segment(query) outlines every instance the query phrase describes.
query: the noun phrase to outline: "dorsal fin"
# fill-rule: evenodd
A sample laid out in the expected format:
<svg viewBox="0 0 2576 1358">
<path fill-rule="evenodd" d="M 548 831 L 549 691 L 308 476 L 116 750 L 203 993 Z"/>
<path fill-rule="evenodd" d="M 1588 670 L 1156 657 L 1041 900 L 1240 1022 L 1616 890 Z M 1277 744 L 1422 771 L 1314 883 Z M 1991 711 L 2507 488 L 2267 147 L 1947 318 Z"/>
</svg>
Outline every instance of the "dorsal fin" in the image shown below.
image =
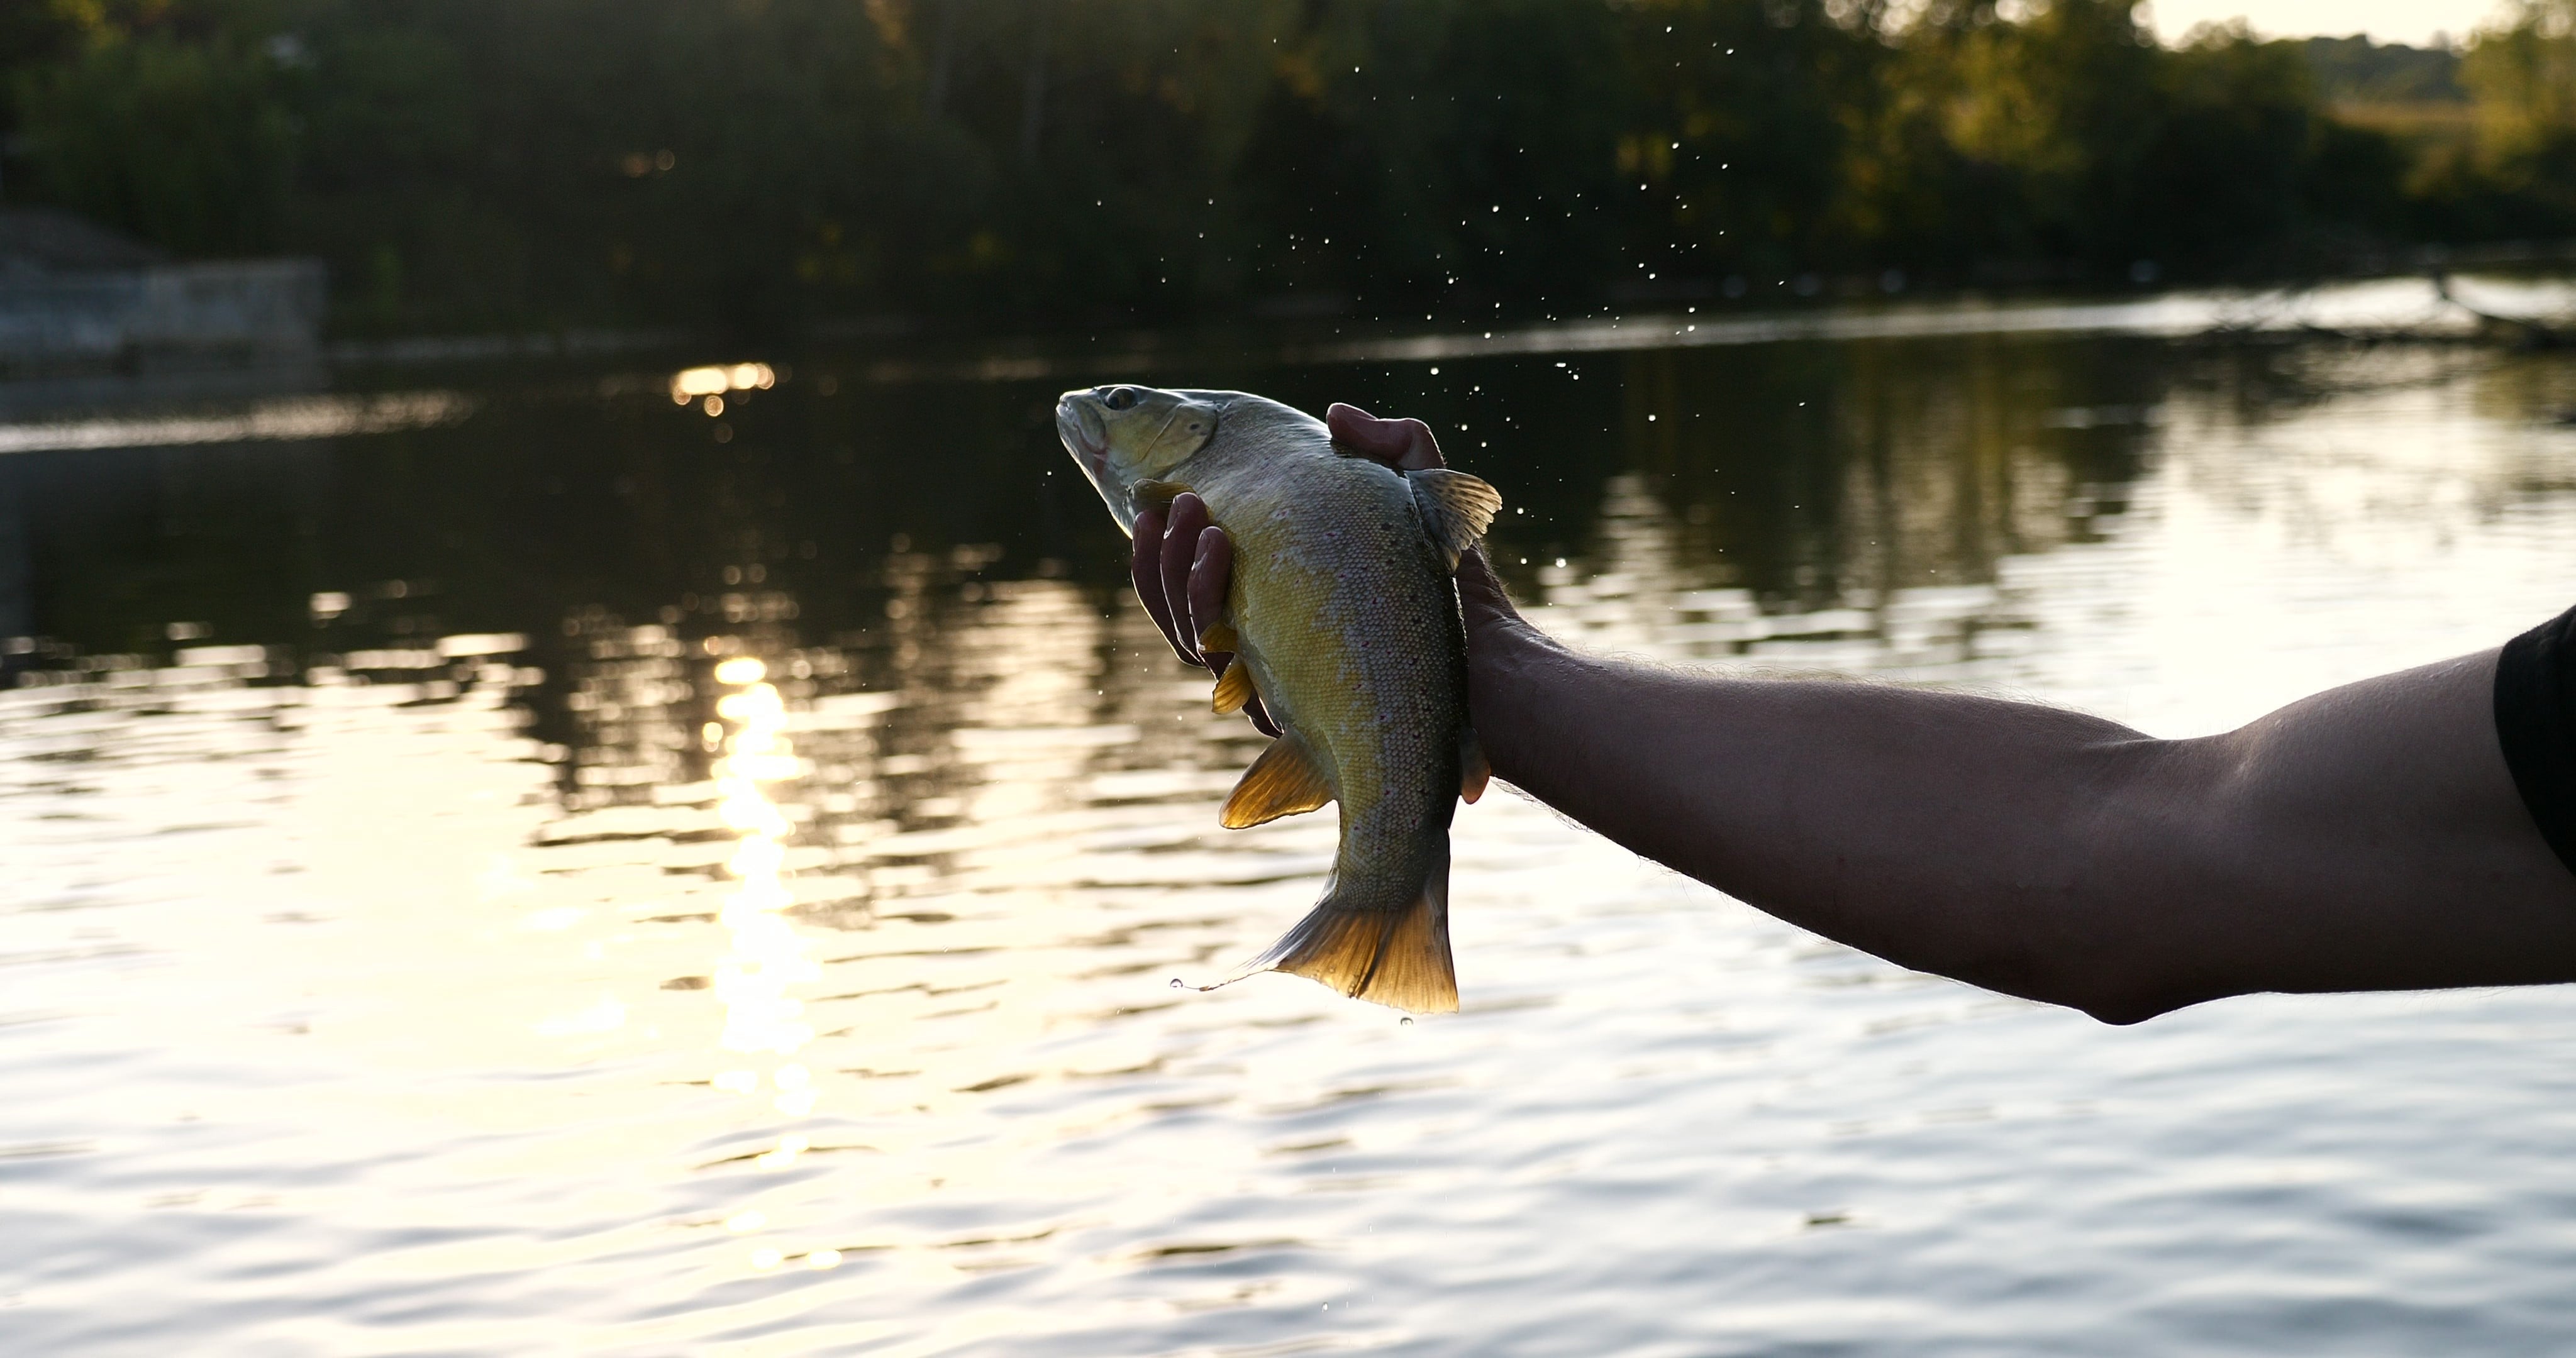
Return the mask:
<svg viewBox="0 0 2576 1358">
<path fill-rule="evenodd" d="M 1246 771 L 1224 805 L 1220 822 L 1227 828 L 1247 828 L 1286 816 L 1319 809 L 1333 801 L 1333 793 L 1304 740 L 1292 732 L 1274 741 Z"/>
<path fill-rule="evenodd" d="M 1230 665 L 1218 679 L 1211 700 L 1211 709 L 1215 714 L 1226 715 L 1240 710 L 1258 693 L 1246 665 L 1236 663 Z"/>
<path fill-rule="evenodd" d="M 1426 528 L 1450 569 L 1455 570 L 1459 556 L 1486 533 L 1503 500 L 1494 488 L 1475 476 L 1445 468 L 1431 468 L 1405 472 Z"/>
</svg>

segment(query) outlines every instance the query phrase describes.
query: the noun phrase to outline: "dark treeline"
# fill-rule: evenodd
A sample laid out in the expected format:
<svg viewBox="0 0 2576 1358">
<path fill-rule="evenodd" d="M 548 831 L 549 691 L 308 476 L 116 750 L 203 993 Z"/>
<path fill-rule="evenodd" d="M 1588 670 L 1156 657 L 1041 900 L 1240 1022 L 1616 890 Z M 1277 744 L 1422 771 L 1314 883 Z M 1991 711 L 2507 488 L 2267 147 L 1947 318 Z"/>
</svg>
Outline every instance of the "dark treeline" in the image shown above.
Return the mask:
<svg viewBox="0 0 2576 1358">
<path fill-rule="evenodd" d="M 2121 0 L 2036 0 L 2007 16 L 1986 0 L 1939 0 L 1900 23 L 1883 0 L 10 0 L 0 11 L 8 105 L 0 184 L 9 201 L 59 203 L 185 255 L 310 251 L 331 264 L 339 326 L 353 332 L 672 322 L 762 329 L 885 314 L 987 323 L 1161 322 L 1213 315 L 1516 316 L 1646 301 L 1913 284 L 2273 276 L 2351 267 L 2397 246 L 2576 236 L 2576 0 L 2532 0 L 2459 53 L 2262 41 L 2228 30 L 2159 46 Z"/>
</svg>

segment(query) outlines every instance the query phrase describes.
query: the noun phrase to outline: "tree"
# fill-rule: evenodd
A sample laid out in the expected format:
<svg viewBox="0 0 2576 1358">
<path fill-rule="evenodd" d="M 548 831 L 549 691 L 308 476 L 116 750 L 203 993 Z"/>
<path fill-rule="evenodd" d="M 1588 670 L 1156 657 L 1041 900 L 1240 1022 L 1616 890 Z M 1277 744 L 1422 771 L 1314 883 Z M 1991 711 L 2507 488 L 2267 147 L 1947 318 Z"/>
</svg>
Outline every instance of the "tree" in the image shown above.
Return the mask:
<svg viewBox="0 0 2576 1358">
<path fill-rule="evenodd" d="M 2518 0 L 2507 24 L 2479 32 L 2463 59 L 2460 77 L 2472 94 L 2476 115 L 2479 168 L 2512 193 L 2526 195 L 2551 218 L 2547 228 L 2564 230 L 2576 223 L 2576 0 Z"/>
<path fill-rule="evenodd" d="M 20 104 L 25 153 L 45 198 L 180 252 L 194 254 L 246 253 L 272 248 L 282 240 L 294 165 L 294 128 L 276 92 L 274 63 L 224 41 L 186 42 L 156 34 L 131 39 L 110 33 L 90 41 L 73 59 L 26 77 Z"/>
</svg>

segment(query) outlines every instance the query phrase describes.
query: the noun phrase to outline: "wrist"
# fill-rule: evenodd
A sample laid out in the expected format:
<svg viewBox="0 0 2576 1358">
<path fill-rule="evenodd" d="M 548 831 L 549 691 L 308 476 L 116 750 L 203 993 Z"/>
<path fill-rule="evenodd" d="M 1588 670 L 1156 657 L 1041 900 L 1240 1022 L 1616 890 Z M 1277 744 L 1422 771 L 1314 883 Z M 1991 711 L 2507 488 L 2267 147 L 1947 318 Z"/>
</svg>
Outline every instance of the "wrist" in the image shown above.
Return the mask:
<svg viewBox="0 0 2576 1358">
<path fill-rule="evenodd" d="M 1494 775 L 1527 789 L 1532 761 L 1540 759 L 1554 691 L 1581 660 L 1577 655 L 1515 615 L 1505 613 L 1470 622 L 1467 647 L 1469 718 Z"/>
</svg>

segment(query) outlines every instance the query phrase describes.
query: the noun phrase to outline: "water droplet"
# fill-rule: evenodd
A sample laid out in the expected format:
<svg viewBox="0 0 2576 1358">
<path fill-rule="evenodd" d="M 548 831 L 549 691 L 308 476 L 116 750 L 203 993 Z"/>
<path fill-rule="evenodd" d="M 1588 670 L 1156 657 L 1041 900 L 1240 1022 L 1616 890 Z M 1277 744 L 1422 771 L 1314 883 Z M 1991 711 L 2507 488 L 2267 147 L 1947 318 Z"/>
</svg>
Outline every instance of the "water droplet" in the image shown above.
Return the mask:
<svg viewBox="0 0 2576 1358">
<path fill-rule="evenodd" d="M 1170 984 L 1171 988 L 1180 989 L 1185 988 L 1185 982 L 1181 979 L 1176 977 L 1171 979 Z"/>
<path fill-rule="evenodd" d="M 1400 1019 L 1400 1026 L 1413 1026 L 1414 1020 L 1408 1016 Z"/>
</svg>

